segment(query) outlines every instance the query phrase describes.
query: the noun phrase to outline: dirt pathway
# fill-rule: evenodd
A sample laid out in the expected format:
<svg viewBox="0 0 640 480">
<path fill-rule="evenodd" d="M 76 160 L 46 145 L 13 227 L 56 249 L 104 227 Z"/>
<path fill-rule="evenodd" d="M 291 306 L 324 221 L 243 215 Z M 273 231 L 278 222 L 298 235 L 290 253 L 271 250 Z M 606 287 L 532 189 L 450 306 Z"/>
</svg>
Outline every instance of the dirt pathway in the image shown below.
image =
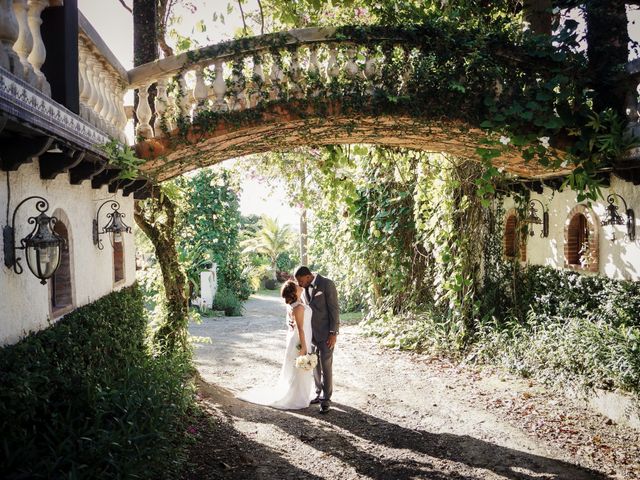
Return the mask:
<svg viewBox="0 0 640 480">
<path fill-rule="evenodd" d="M 197 442 L 193 449 L 191 478 L 291 479 L 567 479 L 640 478 L 639 433 L 613 425 L 578 405 L 549 393 L 540 385 L 453 366 L 441 361 L 380 348 L 373 340 L 360 336 L 358 327 L 343 325 L 334 357 L 334 409 L 321 417 L 314 406 L 300 411 L 280 411 L 239 401 L 235 396 L 246 388 L 273 383 L 278 376 L 285 337 L 284 307 L 278 297 L 253 296 L 247 303 L 244 317 L 207 319 L 190 328 L 191 335 L 210 338 L 212 343 L 196 343 L 195 360 L 201 377 L 199 399 L 208 416 L 193 430 Z"/>
</svg>

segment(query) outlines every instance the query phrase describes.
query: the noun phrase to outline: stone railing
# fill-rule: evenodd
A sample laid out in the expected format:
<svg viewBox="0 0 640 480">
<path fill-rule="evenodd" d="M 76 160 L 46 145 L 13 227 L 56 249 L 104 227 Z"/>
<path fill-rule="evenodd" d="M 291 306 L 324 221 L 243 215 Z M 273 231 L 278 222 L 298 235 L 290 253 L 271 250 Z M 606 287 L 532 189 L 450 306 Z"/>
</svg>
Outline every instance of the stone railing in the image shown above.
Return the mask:
<svg viewBox="0 0 640 480">
<path fill-rule="evenodd" d="M 128 88 L 128 78 L 126 72 L 87 20 L 80 13 L 79 20 L 78 52 L 79 56 L 79 83 L 80 117 L 109 135 L 122 141 L 126 141 L 124 130 L 127 123 L 127 118 L 124 105 L 124 96 Z"/>
<path fill-rule="evenodd" d="M 387 88 L 395 89 L 400 95 L 406 89 L 412 74 L 409 60 L 417 48 L 404 38 L 387 35 L 350 36 L 331 28 L 308 28 L 219 44 L 143 65 L 129 72 L 130 87 L 136 88 L 138 97 L 136 134 L 144 138 L 161 137 L 175 128 L 179 117 L 192 118 L 202 111 L 209 110 L 216 112 L 236 111 L 254 108 L 271 101 L 311 98 L 327 93 L 338 81 L 357 84 L 361 92 L 370 93 L 383 82 Z M 156 89 L 153 107 L 156 113 L 153 125 L 149 89 L 153 84 Z M 405 65 L 402 69 L 388 68 L 392 63 Z"/>
<path fill-rule="evenodd" d="M 124 108 L 124 94 L 127 88 L 128 78 L 126 72 L 85 18 L 79 13 L 79 35 L 78 39 L 80 115 L 86 121 L 106 134 L 125 141 L 124 129 L 127 121 Z M 41 32 L 42 20 L 42 13 L 45 8 L 62 6 L 63 0 L 0 0 L 0 66 L 46 96 L 51 98 L 51 86 L 41 69 L 45 61 L 47 53 Z"/>
<path fill-rule="evenodd" d="M 51 88 L 41 69 L 46 57 L 46 51 L 40 29 L 42 22 L 41 14 L 46 7 L 62 5 L 62 0 L 0 0 L 0 66 L 46 95 L 51 97 Z"/>
</svg>

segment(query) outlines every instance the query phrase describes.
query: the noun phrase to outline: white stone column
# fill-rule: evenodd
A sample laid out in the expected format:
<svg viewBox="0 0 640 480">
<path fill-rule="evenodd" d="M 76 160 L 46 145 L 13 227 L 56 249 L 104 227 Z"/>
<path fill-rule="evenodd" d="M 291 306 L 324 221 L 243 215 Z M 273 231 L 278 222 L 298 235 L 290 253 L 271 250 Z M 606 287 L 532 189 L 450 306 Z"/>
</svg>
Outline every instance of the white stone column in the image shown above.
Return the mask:
<svg viewBox="0 0 640 480">
<path fill-rule="evenodd" d="M 165 132 L 163 130 L 163 122 L 166 128 L 170 130 L 170 125 L 167 116 L 168 104 L 167 87 L 167 83 L 166 79 L 162 78 L 157 80 L 157 90 L 155 100 L 154 102 L 156 115 L 154 123 L 154 132 L 156 137 L 161 137 L 165 136 Z"/>
<path fill-rule="evenodd" d="M 41 70 L 41 68 L 46 58 L 46 49 L 42 38 L 40 29 L 42 22 L 41 13 L 49 4 L 49 0 L 28 0 L 28 23 L 33 41 L 33 47 L 28 57 L 28 61 L 32 66 L 37 79 L 37 86 L 46 96 L 51 96 L 51 90 L 49 84 Z"/>
<path fill-rule="evenodd" d="M 19 37 L 19 24 L 16 18 L 13 6 L 13 0 L 0 0 L 0 66 L 10 72 L 15 73 L 21 70 L 20 63 L 20 59 L 14 50 L 14 45 Z"/>
<path fill-rule="evenodd" d="M 18 54 L 22 68 L 22 78 L 31 85 L 37 86 L 37 78 L 33 68 L 27 59 L 33 47 L 33 39 L 28 22 L 28 13 L 27 0 L 14 0 L 13 7 L 14 11 L 19 27 L 19 35 L 17 40 L 13 47 L 14 51 Z"/>
<path fill-rule="evenodd" d="M 149 123 L 152 116 L 152 112 L 149 104 L 148 95 L 149 97 L 148 90 L 149 86 L 145 86 L 138 89 L 138 104 L 136 112 L 138 123 L 136 130 L 136 134 L 145 138 L 151 138 L 154 136 L 153 131 Z"/>
</svg>

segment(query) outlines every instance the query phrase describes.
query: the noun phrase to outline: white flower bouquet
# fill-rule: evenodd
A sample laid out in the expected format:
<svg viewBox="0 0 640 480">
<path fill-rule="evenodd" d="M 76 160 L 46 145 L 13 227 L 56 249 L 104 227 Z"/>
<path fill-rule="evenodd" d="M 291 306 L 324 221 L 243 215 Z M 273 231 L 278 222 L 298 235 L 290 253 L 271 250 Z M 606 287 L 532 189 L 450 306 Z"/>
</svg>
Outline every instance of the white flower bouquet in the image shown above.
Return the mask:
<svg viewBox="0 0 640 480">
<path fill-rule="evenodd" d="M 311 353 L 311 354 L 302 355 L 297 357 L 295 361 L 295 366 L 306 371 L 313 370 L 317 365 L 318 359 L 316 354 Z"/>
</svg>

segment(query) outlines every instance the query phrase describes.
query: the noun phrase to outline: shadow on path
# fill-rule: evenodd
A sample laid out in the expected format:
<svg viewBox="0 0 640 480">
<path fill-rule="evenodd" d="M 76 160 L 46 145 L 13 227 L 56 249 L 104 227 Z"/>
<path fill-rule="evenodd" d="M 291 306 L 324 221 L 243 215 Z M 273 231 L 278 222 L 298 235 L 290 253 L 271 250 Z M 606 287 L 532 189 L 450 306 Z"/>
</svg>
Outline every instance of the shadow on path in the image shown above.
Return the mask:
<svg viewBox="0 0 640 480">
<path fill-rule="evenodd" d="M 436 480 L 456 480 L 477 479 L 480 472 L 470 470 L 485 469 L 505 478 L 516 480 L 542 479 L 593 480 L 610 478 L 598 472 L 580 467 L 570 463 L 501 446 L 469 436 L 446 433 L 434 433 L 417 429 L 409 429 L 373 416 L 346 405 L 334 404 L 331 413 L 320 416 L 314 408 L 287 412 L 249 404 L 239 400 L 228 390 L 202 381 L 201 390 L 213 401 L 227 406 L 231 414 L 246 421 L 273 425 L 312 447 L 353 467 L 359 474 L 378 480 L 425 478 Z M 318 478 L 304 471 L 298 478 Z M 383 449 L 395 449 L 393 456 Z M 261 444 L 258 449 L 265 449 Z M 461 473 L 452 472 L 459 469 Z"/>
</svg>

